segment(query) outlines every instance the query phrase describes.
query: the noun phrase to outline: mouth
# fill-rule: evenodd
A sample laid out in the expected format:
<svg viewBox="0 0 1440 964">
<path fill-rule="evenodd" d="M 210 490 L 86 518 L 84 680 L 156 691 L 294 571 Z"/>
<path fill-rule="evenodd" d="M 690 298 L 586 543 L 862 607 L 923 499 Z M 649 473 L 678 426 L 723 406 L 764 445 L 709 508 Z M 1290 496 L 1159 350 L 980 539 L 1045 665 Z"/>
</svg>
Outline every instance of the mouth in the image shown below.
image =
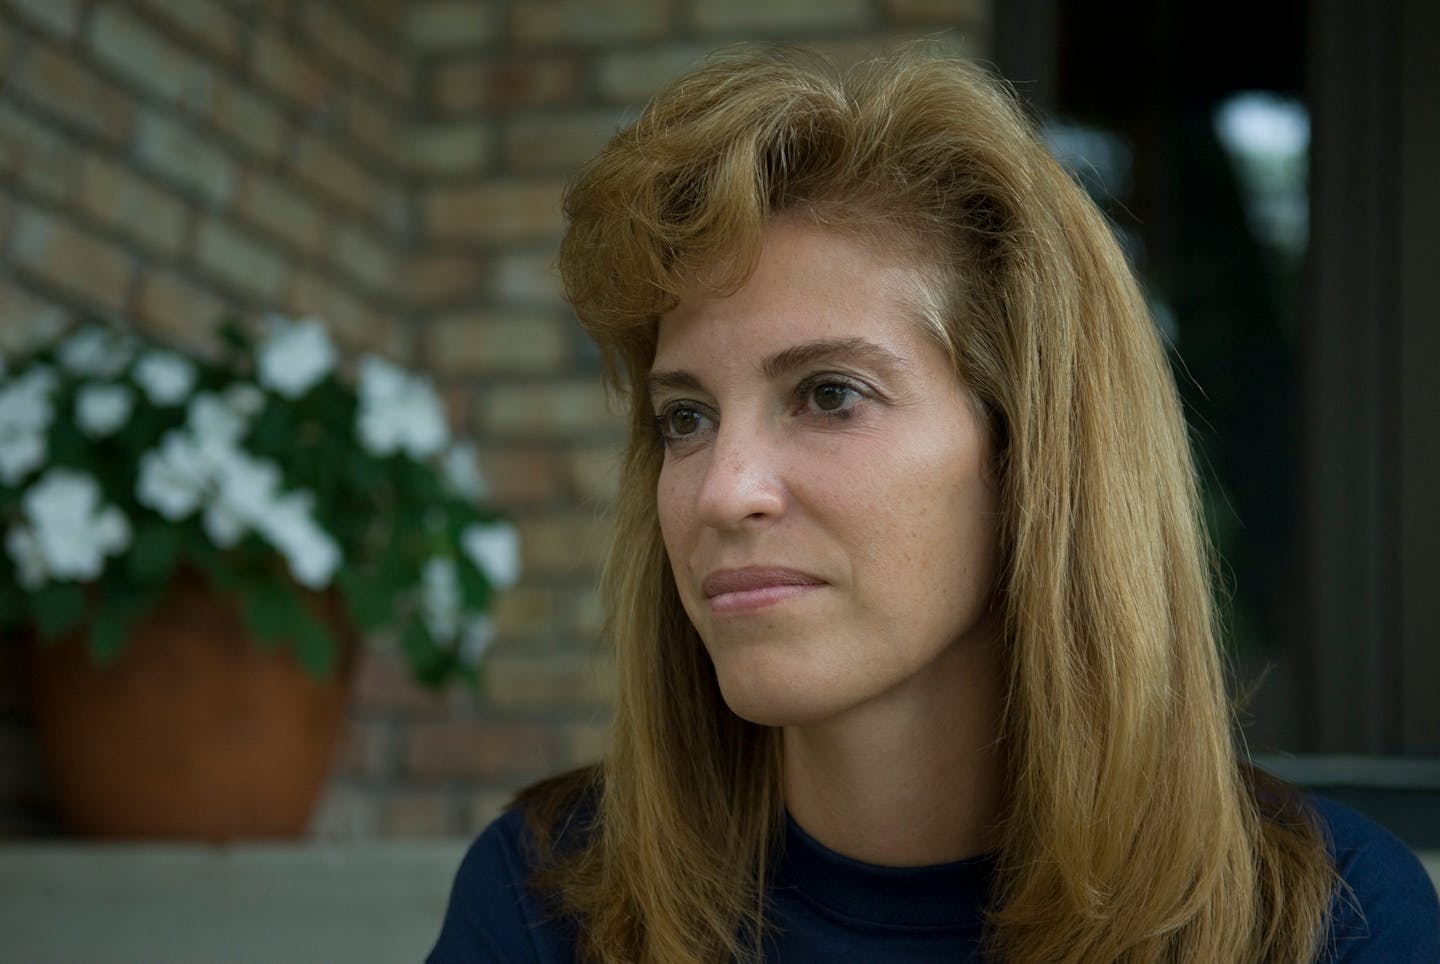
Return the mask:
<svg viewBox="0 0 1440 964">
<path fill-rule="evenodd" d="M 808 593 L 827 584 L 824 580 L 804 572 L 788 568 L 755 566 L 735 569 L 723 569 L 712 572 L 703 580 L 701 588 L 713 612 L 720 614 L 739 614 L 766 608 Z"/>
</svg>

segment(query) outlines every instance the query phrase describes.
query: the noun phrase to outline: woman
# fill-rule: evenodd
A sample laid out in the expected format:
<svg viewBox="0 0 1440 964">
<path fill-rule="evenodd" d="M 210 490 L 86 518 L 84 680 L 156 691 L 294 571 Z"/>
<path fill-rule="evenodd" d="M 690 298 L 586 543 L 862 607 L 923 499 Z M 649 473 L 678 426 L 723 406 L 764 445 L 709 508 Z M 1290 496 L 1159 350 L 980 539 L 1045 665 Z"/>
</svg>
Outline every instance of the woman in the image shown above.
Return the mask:
<svg viewBox="0 0 1440 964">
<path fill-rule="evenodd" d="M 561 265 L 571 302 L 631 400 L 631 427 L 605 589 L 620 686 L 611 750 L 601 765 L 533 787 L 479 839 L 462 868 L 433 961 L 1005 961 L 1009 962 L 1419 960 L 1440 950 L 1434 894 L 1414 858 L 1390 835 L 1338 806 L 1304 801 L 1239 760 L 1223 685 L 1192 466 L 1173 382 L 1139 292 L 1101 216 L 1040 146 L 1014 103 L 976 68 L 910 53 L 843 78 L 800 55 L 759 52 L 718 59 L 674 84 L 600 153 L 568 191 Z"/>
</svg>

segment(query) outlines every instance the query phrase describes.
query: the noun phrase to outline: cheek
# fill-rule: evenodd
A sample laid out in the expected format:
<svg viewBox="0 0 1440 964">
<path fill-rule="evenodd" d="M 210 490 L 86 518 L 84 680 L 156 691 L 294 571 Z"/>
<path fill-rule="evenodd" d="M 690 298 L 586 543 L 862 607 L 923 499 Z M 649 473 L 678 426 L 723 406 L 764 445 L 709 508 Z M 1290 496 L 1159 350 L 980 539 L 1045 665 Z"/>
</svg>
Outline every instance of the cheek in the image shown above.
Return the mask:
<svg viewBox="0 0 1440 964">
<path fill-rule="evenodd" d="M 657 513 L 663 540 L 674 565 L 677 561 L 677 553 L 684 544 L 686 534 L 690 529 L 691 508 L 685 496 L 687 489 L 673 469 L 667 465 L 661 469 L 656 489 Z"/>
</svg>

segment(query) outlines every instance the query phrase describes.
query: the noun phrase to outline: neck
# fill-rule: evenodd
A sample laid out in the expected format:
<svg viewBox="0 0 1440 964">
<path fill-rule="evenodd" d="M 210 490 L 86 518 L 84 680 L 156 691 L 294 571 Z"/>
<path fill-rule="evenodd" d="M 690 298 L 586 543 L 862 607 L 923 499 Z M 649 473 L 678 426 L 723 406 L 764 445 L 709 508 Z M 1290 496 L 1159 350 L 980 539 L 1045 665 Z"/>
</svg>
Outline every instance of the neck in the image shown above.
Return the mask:
<svg viewBox="0 0 1440 964">
<path fill-rule="evenodd" d="M 854 859 L 885 866 L 922 866 L 962 859 L 994 849 L 1003 792 L 1003 767 L 998 741 L 1001 700 L 998 645 L 960 641 L 923 672 L 883 696 L 822 722 L 785 727 L 783 737 L 785 805 L 796 822 L 823 845 Z"/>
</svg>

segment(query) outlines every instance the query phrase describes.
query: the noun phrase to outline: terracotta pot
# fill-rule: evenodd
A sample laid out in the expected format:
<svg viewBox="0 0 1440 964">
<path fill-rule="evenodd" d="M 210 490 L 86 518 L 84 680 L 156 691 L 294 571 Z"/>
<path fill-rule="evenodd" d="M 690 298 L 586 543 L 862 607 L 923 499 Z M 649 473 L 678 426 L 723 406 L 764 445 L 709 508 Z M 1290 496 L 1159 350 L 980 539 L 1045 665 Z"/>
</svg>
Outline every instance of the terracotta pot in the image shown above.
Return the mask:
<svg viewBox="0 0 1440 964">
<path fill-rule="evenodd" d="M 78 635 L 49 645 L 30 644 L 30 680 L 37 737 L 49 765 L 53 795 L 63 820 L 77 834 L 109 838 L 178 838 L 222 841 L 240 838 L 281 838 L 301 835 L 327 774 L 344 715 L 354 633 L 342 630 L 342 669 L 327 680 L 309 677 L 284 647 L 265 649 L 250 638 L 236 600 L 213 591 L 198 575 L 184 574 L 156 610 L 136 624 L 124 653 L 112 666 L 97 669 L 87 654 L 85 637 Z M 331 599 L 315 601 L 335 630 L 340 607 Z"/>
</svg>

